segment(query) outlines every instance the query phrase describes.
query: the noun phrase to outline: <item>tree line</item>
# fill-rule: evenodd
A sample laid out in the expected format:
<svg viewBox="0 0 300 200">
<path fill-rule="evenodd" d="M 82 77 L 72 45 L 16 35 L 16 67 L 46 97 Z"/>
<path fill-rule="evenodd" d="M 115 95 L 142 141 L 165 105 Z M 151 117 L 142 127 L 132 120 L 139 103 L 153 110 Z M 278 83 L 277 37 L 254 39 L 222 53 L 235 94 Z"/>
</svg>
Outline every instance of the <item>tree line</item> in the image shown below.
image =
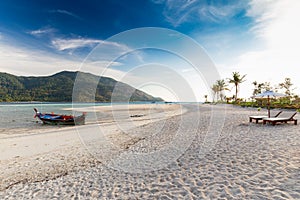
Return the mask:
<svg viewBox="0 0 300 200">
<path fill-rule="evenodd" d="M 213 102 L 218 101 L 216 102 L 221 101 L 222 103 L 226 99 L 228 103 L 228 101 L 233 100 L 236 102 L 240 99 L 238 99 L 239 88 L 240 84 L 245 81 L 245 79 L 246 75 L 240 75 L 240 73 L 238 72 L 233 72 L 231 78 L 227 78 L 227 81 L 224 80 L 226 79 L 217 80 L 215 84 L 211 87 L 213 94 Z M 230 86 L 227 84 L 231 84 L 234 85 L 235 89 L 235 94 L 231 97 L 226 97 L 224 93 L 225 90 L 229 91 L 231 90 L 227 87 Z M 206 98 L 207 100 L 207 97 Z"/>
<path fill-rule="evenodd" d="M 238 98 L 239 89 L 241 84 L 245 81 L 246 74 L 242 75 L 238 72 L 233 72 L 232 77 L 225 79 L 216 80 L 215 84 L 213 84 L 211 88 L 213 97 L 212 95 L 213 102 L 229 102 L 238 103 L 243 100 L 242 98 Z M 255 95 L 268 91 L 281 92 L 285 94 L 287 96 L 283 99 L 290 101 L 294 100 L 299 100 L 299 96 L 293 93 L 295 89 L 294 85 L 291 81 L 291 78 L 285 78 L 283 82 L 280 83 L 272 86 L 270 82 L 264 82 L 260 83 L 256 81 L 252 82 L 253 88 L 252 97 L 254 98 Z M 229 85 L 233 85 L 235 89 L 234 94 L 235 95 L 229 96 L 229 97 L 225 95 L 225 91 L 232 91 L 229 89 Z M 205 95 L 205 101 L 208 102 L 207 97 L 208 99 L 208 95 Z"/>
</svg>

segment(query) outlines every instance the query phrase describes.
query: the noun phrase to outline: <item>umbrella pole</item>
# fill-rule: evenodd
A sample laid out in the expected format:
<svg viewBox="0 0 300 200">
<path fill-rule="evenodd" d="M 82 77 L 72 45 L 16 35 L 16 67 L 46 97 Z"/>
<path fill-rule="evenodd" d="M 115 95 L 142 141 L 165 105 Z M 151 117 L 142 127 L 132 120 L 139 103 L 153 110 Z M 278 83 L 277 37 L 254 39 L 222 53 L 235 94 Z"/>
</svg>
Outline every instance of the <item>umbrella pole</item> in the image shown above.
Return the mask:
<svg viewBox="0 0 300 200">
<path fill-rule="evenodd" d="M 270 99 L 268 94 L 268 116 L 270 119 Z"/>
</svg>

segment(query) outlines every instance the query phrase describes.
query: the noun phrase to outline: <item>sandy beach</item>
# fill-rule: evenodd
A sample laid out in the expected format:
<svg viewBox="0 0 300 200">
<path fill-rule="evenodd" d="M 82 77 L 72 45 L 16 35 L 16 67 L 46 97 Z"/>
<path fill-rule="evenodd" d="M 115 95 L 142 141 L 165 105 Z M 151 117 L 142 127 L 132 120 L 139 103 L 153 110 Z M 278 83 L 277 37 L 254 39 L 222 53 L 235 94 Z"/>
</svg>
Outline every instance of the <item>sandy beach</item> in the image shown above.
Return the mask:
<svg viewBox="0 0 300 200">
<path fill-rule="evenodd" d="M 24 134 L 11 134 L 1 135 L 0 142 L 0 199 L 7 199 L 300 199 L 300 127 L 292 124 L 280 124 L 275 126 L 249 123 L 249 116 L 265 114 L 266 110 L 258 111 L 254 108 L 243 108 L 230 105 L 200 105 L 196 104 L 176 105 L 178 104 L 154 105 L 138 105 L 89 108 L 80 109 L 76 111 L 101 112 L 104 118 L 99 118 L 95 115 L 93 122 L 82 126 L 70 127 L 53 127 L 30 130 L 25 130 Z"/>
</svg>

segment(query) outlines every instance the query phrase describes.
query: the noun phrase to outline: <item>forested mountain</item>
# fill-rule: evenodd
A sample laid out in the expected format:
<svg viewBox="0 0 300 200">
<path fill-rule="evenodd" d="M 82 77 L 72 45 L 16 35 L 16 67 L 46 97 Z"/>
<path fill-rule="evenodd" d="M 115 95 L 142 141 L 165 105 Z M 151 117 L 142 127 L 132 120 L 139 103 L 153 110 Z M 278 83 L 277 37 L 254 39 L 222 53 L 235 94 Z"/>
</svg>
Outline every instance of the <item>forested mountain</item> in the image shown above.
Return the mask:
<svg viewBox="0 0 300 200">
<path fill-rule="evenodd" d="M 63 71 L 51 76 L 41 77 L 32 77 L 16 76 L 5 73 L 0 73 L 0 101 L 4 102 L 21 101 L 36 101 L 59 102 L 71 102 L 72 100 L 73 89 L 75 80 L 76 80 L 76 85 L 80 89 L 74 88 L 76 98 L 73 100 L 80 102 L 88 102 L 92 101 L 101 102 L 110 102 L 115 85 L 118 84 L 117 91 L 114 90 L 113 101 L 127 101 L 129 95 L 130 97 L 130 101 L 162 101 L 162 98 L 156 98 L 132 87 L 124 83 L 118 82 L 111 78 L 103 77 L 99 77 L 88 73 Z"/>
</svg>

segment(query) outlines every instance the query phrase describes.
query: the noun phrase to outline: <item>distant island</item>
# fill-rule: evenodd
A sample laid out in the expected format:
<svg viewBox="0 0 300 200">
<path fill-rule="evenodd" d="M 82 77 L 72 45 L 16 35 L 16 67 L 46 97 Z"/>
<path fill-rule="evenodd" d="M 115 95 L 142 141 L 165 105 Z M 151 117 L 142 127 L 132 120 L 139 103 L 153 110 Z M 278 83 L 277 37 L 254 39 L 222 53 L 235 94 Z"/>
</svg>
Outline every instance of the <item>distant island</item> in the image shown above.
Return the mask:
<svg viewBox="0 0 300 200">
<path fill-rule="evenodd" d="M 50 76 L 36 77 L 15 76 L 7 73 L 0 73 L 0 102 L 32 101 L 61 102 L 71 102 L 74 84 L 76 78 L 79 74 L 81 83 L 85 87 L 83 91 L 81 91 L 77 98 L 77 101 L 84 102 L 91 102 L 91 95 L 95 95 L 94 102 L 111 102 L 112 93 L 116 84 L 120 85 L 122 89 L 118 91 L 118 96 L 113 101 L 126 101 L 128 94 L 132 93 L 129 101 L 163 101 L 163 99 L 156 97 L 154 97 L 146 93 L 132 87 L 127 84 L 119 82 L 111 78 L 105 77 L 101 77 L 99 82 L 100 77 L 89 73 L 77 72 L 63 71 Z M 96 89 L 91 87 L 97 85 L 96 94 L 89 94 Z"/>
</svg>

